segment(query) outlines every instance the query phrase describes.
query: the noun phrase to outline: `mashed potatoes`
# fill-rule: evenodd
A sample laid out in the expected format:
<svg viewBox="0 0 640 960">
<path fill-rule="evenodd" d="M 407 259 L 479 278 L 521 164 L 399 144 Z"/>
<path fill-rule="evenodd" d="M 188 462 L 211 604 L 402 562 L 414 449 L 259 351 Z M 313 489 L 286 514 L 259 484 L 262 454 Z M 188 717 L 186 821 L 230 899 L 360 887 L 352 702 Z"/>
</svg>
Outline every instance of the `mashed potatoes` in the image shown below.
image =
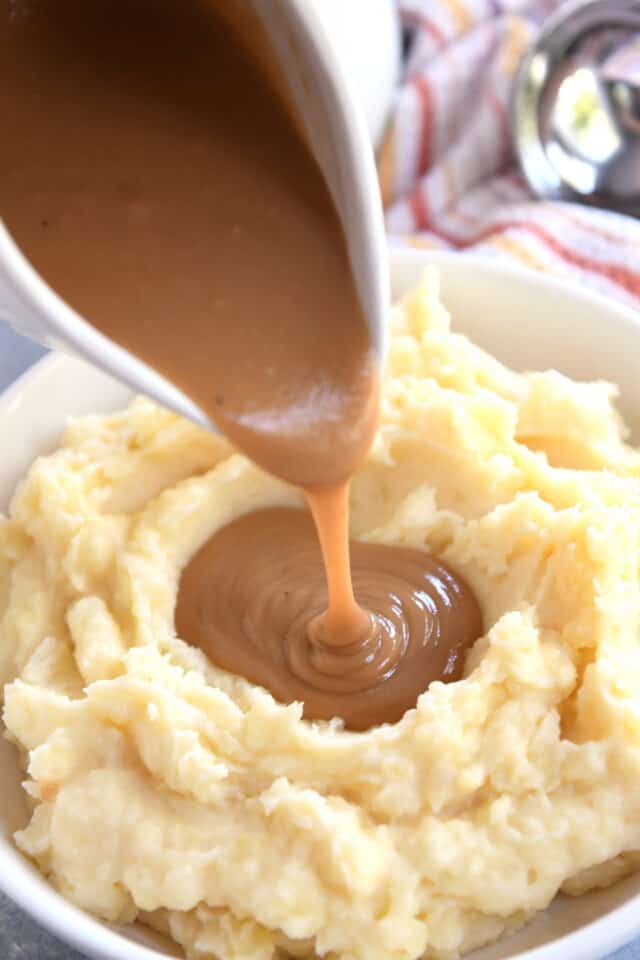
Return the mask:
<svg viewBox="0 0 640 960">
<path fill-rule="evenodd" d="M 352 530 L 358 538 L 428 547 L 465 576 L 479 597 L 487 632 L 471 652 L 463 681 L 432 686 L 400 723 L 359 734 L 301 720 L 301 705 L 280 706 L 268 693 L 221 671 L 174 635 L 173 614 L 180 569 L 219 526 L 258 506 L 303 504 L 299 493 L 263 474 L 227 445 L 141 399 L 116 416 L 86 418 L 69 425 L 59 451 L 34 463 L 0 526 L 0 685 L 4 685 L 4 722 L 24 761 L 33 817 L 15 841 L 69 899 L 110 922 L 140 919 L 170 933 L 192 959 L 268 960 L 283 951 L 351 960 L 407 960 L 450 957 L 495 938 L 546 906 L 560 888 L 573 893 L 610 881 L 632 869 L 640 841 L 640 593 L 638 582 L 640 518 L 640 455 L 625 445 L 608 384 L 576 384 L 555 373 L 515 375 L 451 330 L 432 277 L 395 312 L 382 424 L 370 457 L 352 485 Z"/>
</svg>

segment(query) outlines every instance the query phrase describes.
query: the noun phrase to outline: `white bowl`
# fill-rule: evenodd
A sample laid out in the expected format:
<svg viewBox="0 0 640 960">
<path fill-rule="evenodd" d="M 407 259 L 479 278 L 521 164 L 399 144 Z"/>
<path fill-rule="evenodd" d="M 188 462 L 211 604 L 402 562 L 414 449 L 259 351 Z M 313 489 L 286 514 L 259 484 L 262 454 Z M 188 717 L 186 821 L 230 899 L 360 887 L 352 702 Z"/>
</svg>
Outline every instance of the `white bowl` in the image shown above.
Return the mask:
<svg viewBox="0 0 640 960">
<path fill-rule="evenodd" d="M 415 251 L 392 255 L 392 281 L 396 297 L 416 284 L 426 263 L 435 261 L 441 268 L 443 299 L 453 314 L 455 327 L 517 369 L 553 367 L 581 379 L 604 378 L 620 384 L 622 410 L 631 424 L 640 409 L 640 315 L 602 298 L 532 273 L 456 255 L 440 255 Z M 5 509 L 16 482 L 36 455 L 54 447 L 66 416 L 113 409 L 126 403 L 130 391 L 77 360 L 55 355 L 39 363 L 0 398 L 0 433 L 4 441 L 0 473 L 0 508 Z M 103 960 L 156 960 L 163 956 L 177 956 L 170 946 L 159 945 L 140 929 L 113 930 L 65 902 L 15 850 L 10 833 L 25 823 L 26 811 L 19 786 L 21 777 L 12 748 L 2 742 L 0 750 L 0 888 L 52 933 L 89 956 Z M 608 889 L 576 899 L 559 897 L 550 908 L 517 934 L 470 956 L 477 960 L 597 960 L 640 933 L 640 873 Z"/>
</svg>

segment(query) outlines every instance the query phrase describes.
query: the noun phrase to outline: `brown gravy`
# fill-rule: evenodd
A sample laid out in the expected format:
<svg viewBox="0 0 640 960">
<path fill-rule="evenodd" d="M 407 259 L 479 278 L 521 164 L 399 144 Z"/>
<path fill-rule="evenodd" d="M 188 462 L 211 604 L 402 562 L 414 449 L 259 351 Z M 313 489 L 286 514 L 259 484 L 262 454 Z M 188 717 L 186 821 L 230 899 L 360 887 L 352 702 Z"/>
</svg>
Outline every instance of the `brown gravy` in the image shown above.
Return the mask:
<svg viewBox="0 0 640 960">
<path fill-rule="evenodd" d="M 306 489 L 324 553 L 329 604 L 311 520 L 295 512 L 259 512 L 220 531 L 183 573 L 176 619 L 183 638 L 204 647 L 214 661 L 265 686 L 284 702 L 302 695 L 308 717 L 340 716 L 356 728 L 399 717 L 432 679 L 457 676 L 462 653 L 480 632 L 476 603 L 465 586 L 423 552 L 353 545 L 357 597 L 372 613 L 361 609 L 354 598 L 349 561 L 347 498 L 349 477 L 367 454 L 379 412 L 376 364 L 349 264 L 341 225 L 323 178 L 290 113 L 249 50 L 216 14 L 211 0 L 0 0 L 0 120 L 6 132 L 0 152 L 0 213 L 13 236 L 49 284 L 92 324 L 145 360 L 184 390 L 237 446 L 262 467 Z M 443 603 L 425 614 L 419 595 L 436 582 Z M 279 589 L 276 619 L 265 605 Z M 400 597 L 397 623 L 386 616 Z"/>
<path fill-rule="evenodd" d="M 342 716 L 347 727 L 357 730 L 400 719 L 433 680 L 451 681 L 460 678 L 466 652 L 481 632 L 478 607 L 468 587 L 447 568 L 420 550 L 356 542 L 351 544 L 351 569 L 357 600 L 369 611 L 366 630 L 348 645 L 327 644 L 322 622 L 328 598 L 323 562 L 313 521 L 305 511 L 282 508 L 249 513 L 219 531 L 194 558 L 182 575 L 176 615 L 178 635 L 193 639 L 217 665 L 267 687 L 279 701 L 304 700 L 304 717 L 328 719 Z"/>
</svg>

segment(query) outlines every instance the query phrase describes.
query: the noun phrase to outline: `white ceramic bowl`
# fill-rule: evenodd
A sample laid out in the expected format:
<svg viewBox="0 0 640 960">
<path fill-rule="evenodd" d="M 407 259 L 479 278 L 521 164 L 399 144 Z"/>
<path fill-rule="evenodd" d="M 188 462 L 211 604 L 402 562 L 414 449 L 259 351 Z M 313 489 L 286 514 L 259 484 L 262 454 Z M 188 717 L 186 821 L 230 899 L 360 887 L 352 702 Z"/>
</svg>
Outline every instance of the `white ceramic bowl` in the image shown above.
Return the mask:
<svg viewBox="0 0 640 960">
<path fill-rule="evenodd" d="M 435 262 L 441 267 L 443 299 L 454 316 L 455 327 L 517 369 L 555 367 L 576 378 L 605 378 L 620 384 L 622 410 L 632 425 L 640 408 L 640 315 L 588 293 L 533 274 L 460 256 L 411 252 L 393 254 L 392 277 L 395 297 L 416 284 L 426 263 Z M 3 440 L 0 467 L 0 508 L 5 509 L 15 483 L 36 455 L 53 447 L 67 415 L 111 410 L 127 402 L 128 390 L 77 360 L 54 355 L 37 365 L 0 399 L 0 434 Z M 47 929 L 92 958 L 103 960 L 153 960 L 173 954 L 170 946 L 156 945 L 141 929 L 114 930 L 104 926 L 64 901 L 14 849 L 10 833 L 24 823 L 25 815 L 15 754 L 5 742 L 0 744 L 0 887 Z M 517 934 L 471 956 L 476 960 L 597 960 L 640 933 L 640 873 L 607 890 L 576 899 L 558 898 L 551 908 Z"/>
</svg>

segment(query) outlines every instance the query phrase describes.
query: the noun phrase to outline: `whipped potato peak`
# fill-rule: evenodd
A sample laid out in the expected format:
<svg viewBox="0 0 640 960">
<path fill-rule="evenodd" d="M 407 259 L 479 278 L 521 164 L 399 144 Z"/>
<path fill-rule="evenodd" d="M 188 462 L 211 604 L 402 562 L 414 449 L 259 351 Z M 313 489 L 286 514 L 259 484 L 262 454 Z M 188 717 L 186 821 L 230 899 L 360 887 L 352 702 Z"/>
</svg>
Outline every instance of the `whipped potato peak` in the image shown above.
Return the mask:
<svg viewBox="0 0 640 960">
<path fill-rule="evenodd" d="M 353 734 L 335 722 L 307 722 L 300 703 L 280 704 L 264 689 L 218 668 L 175 633 L 175 603 L 181 571 L 215 532 L 252 510 L 305 506 L 300 492 L 258 470 L 221 438 L 209 435 L 140 399 L 120 414 L 82 418 L 69 425 L 56 452 L 35 460 L 0 524 L 0 685 L 7 736 L 18 746 L 31 811 L 15 841 L 68 899 L 111 923 L 140 920 L 170 935 L 192 960 L 276 960 L 279 951 L 347 960 L 446 960 L 500 936 L 545 907 L 560 889 L 573 894 L 614 880 L 636 867 L 640 848 L 640 679 L 639 622 L 640 455 L 626 443 L 610 386 L 574 383 L 557 373 L 515 374 L 451 329 L 432 274 L 394 310 L 380 424 L 371 452 L 351 485 L 351 535 L 355 540 L 426 549 L 464 576 L 480 603 L 484 627 L 457 682 L 432 684 L 399 722 Z"/>
</svg>

